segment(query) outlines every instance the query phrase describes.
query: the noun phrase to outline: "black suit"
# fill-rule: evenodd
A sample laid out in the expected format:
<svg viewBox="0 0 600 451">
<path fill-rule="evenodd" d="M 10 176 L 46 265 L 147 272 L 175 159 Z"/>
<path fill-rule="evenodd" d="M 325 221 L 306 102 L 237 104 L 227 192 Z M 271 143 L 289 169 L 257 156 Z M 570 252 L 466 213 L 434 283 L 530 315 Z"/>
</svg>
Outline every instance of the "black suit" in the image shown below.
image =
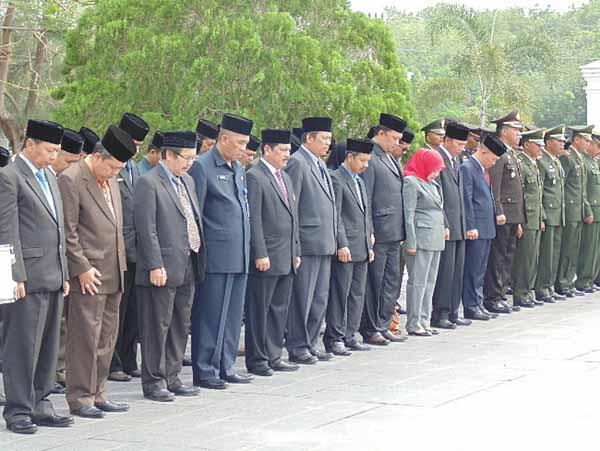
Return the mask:
<svg viewBox="0 0 600 451">
<path fill-rule="evenodd" d="M 454 157 L 452 162 L 442 148 L 436 150 L 442 157 L 446 166 L 446 170 L 442 171 L 438 179 L 442 189 L 444 200 L 444 212 L 446 220 L 446 226 L 450 232 L 450 238 L 445 244 L 445 248 L 440 257 L 439 271 L 433 296 L 433 307 L 432 318 L 434 322 L 443 319 L 449 319 L 453 320 L 458 318 L 460 304 L 462 297 L 464 263 L 465 251 L 466 227 L 462 180 L 459 169 L 459 159 Z"/>
<path fill-rule="evenodd" d="M 262 160 L 247 171 L 248 201 L 251 213 L 250 220 L 251 235 L 250 248 L 250 271 L 246 293 L 245 312 L 246 333 L 245 331 L 246 367 L 251 370 L 276 364 L 281 358 L 293 280 L 296 271 L 295 262 L 300 253 L 297 204 L 291 180 L 285 172 L 281 171 L 287 194 L 287 200 L 274 175 Z M 270 268 L 262 273 L 256 268 L 255 259 L 269 258 Z"/>
<path fill-rule="evenodd" d="M 358 330 L 364 305 L 369 253 L 372 249 L 370 240 L 373 233 L 370 207 L 362 179 L 357 177 L 356 182 L 345 167 L 341 167 L 332 173 L 331 177 L 335 195 L 338 218 L 337 241 L 337 249 L 348 248 L 351 255 L 351 262 L 343 263 L 335 257 L 332 264 L 329 301 L 327 307 L 326 320 L 327 324 L 323 340 L 326 350 L 330 350 L 334 342 L 342 342 L 350 343 L 355 340 L 355 334 Z"/>
</svg>

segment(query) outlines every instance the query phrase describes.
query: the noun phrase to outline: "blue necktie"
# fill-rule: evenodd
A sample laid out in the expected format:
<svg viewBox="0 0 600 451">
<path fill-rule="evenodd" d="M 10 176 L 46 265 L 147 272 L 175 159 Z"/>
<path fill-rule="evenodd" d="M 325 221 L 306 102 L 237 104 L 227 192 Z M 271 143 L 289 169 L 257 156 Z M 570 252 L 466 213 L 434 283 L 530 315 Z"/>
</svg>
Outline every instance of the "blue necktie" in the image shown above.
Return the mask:
<svg viewBox="0 0 600 451">
<path fill-rule="evenodd" d="M 38 170 L 35 175 L 39 182 L 52 212 L 53 215 L 56 219 L 56 214 L 54 202 L 49 186 L 46 176 L 43 170 Z"/>
<path fill-rule="evenodd" d="M 126 164 L 126 169 L 129 175 L 130 181 L 133 186 L 133 178 L 132 169 L 131 160 L 128 160 Z"/>
</svg>

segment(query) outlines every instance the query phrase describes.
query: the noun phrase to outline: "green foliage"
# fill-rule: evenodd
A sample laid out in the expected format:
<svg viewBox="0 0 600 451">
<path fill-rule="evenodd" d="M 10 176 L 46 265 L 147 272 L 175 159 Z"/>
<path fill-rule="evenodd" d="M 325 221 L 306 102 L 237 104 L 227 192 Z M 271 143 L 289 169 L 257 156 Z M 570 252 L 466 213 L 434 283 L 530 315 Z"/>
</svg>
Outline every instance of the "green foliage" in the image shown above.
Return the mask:
<svg viewBox="0 0 600 451">
<path fill-rule="evenodd" d="M 346 1 L 334 0 L 259 0 L 99 0 L 94 7 L 87 9 L 66 39 L 65 82 L 53 95 L 62 102 L 55 112 L 55 119 L 73 128 L 85 124 L 101 131 L 127 110 L 138 112 L 157 129 L 193 128 L 199 116 L 218 121 L 223 112 L 233 112 L 253 118 L 257 131 L 264 127 L 296 127 L 303 116 L 325 114 L 333 117 L 337 137 L 362 136 L 383 110 L 411 119 L 415 115 L 408 96 L 409 87 L 404 70 L 399 63 L 390 31 L 383 22 L 350 10 Z"/>
</svg>

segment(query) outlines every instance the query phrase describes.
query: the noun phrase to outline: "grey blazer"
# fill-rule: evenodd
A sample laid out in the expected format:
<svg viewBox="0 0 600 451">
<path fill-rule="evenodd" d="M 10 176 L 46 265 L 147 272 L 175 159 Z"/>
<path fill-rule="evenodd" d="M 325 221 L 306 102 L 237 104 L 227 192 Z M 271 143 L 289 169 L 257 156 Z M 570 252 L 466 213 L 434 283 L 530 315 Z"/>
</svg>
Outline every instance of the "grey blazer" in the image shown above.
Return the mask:
<svg viewBox="0 0 600 451">
<path fill-rule="evenodd" d="M 381 243 L 400 241 L 404 241 L 406 235 L 405 233 L 403 199 L 403 177 L 401 169 L 397 162 L 391 160 L 379 145 L 375 144 L 369 166 L 361 175 L 365 183 L 368 198 L 372 211 L 375 241 Z"/>
<path fill-rule="evenodd" d="M 322 177 L 316 164 L 311 158 L 307 149 L 302 145 L 289 159 L 285 170 L 290 176 L 298 203 L 300 239 L 302 255 L 334 255 L 336 251 L 336 241 L 337 219 L 334 194 L 330 174 L 325 170 L 326 182 Z"/>
<path fill-rule="evenodd" d="M 436 150 L 443 158 L 446 169 L 441 172 L 437 180 L 442 189 L 444 204 L 444 211 L 447 223 L 450 233 L 450 241 L 458 241 L 466 239 L 466 223 L 463 192 L 462 179 L 459 168 L 460 162 L 455 158 L 453 163 L 457 166 L 454 172 L 452 168 L 452 164 L 444 151 L 440 147 Z"/>
<path fill-rule="evenodd" d="M 140 176 L 137 166 L 132 161 L 132 166 L 133 186 L 128 171 L 124 168 L 120 171 L 117 177 L 121 197 L 123 220 L 123 235 L 125 246 L 127 261 L 136 263 L 136 233 L 134 223 L 134 206 L 133 201 L 134 188 Z"/>
<path fill-rule="evenodd" d="M 164 267 L 167 274 L 167 287 L 177 287 L 183 284 L 190 253 L 190 249 L 185 214 L 178 196 L 166 172 L 162 166 L 158 165 L 138 180 L 134 192 L 134 209 L 136 229 L 138 240 L 136 274 L 136 285 L 151 286 L 148 273 L 153 269 Z M 199 218 L 199 211 L 194 182 L 190 176 L 185 174 L 181 178 L 190 198 L 196 222 L 198 226 L 203 248 L 204 244 L 202 237 L 202 224 Z M 204 264 L 199 264 L 198 269 L 201 277 Z"/>
<path fill-rule="evenodd" d="M 360 201 L 354 180 L 345 168 L 340 166 L 331 176 L 335 193 L 338 218 L 337 241 L 337 248 L 349 247 L 353 262 L 360 262 L 368 260 L 369 252 L 372 248 L 370 238 L 373 232 L 370 206 L 362 178 L 358 177 L 358 182 L 362 195 L 363 202 Z"/>
<path fill-rule="evenodd" d="M 288 195 L 288 202 L 286 202 L 277 181 L 266 165 L 261 161 L 250 167 L 247 172 L 248 197 L 251 214 L 250 218 L 251 232 L 250 265 L 250 272 L 255 275 L 262 276 L 276 276 L 285 275 L 296 272 L 295 261 L 300 254 L 300 243 L 298 225 L 298 214 L 296 201 L 291 180 L 287 174 L 282 171 L 282 175 Z M 254 263 L 257 258 L 270 258 L 270 269 L 263 272 L 258 271 Z"/>
<path fill-rule="evenodd" d="M 0 170 L 0 244 L 10 244 L 14 247 L 16 262 L 13 266 L 13 279 L 17 282 L 25 282 L 27 293 L 51 291 L 58 291 L 68 279 L 63 209 L 62 200 L 55 176 L 48 170 L 44 170 L 54 201 L 56 217 L 53 216 L 52 211 L 37 179 L 25 161 L 18 156 L 13 163 Z"/>
<path fill-rule="evenodd" d="M 443 198 L 436 182 L 426 182 L 414 176 L 406 176 L 404 186 L 404 204 L 406 231 L 406 240 L 404 244 L 404 249 L 419 249 L 433 251 L 442 251 L 445 247 L 445 224 L 443 208 Z"/>
</svg>

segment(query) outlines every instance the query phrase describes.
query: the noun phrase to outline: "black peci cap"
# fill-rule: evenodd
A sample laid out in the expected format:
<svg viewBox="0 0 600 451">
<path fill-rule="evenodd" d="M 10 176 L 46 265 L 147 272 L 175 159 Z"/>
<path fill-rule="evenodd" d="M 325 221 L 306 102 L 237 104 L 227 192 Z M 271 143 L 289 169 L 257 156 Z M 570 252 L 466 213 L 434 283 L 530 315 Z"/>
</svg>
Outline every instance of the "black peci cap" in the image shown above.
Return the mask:
<svg viewBox="0 0 600 451">
<path fill-rule="evenodd" d="M 126 162 L 135 155 L 137 149 L 132 137 L 126 132 L 120 128 L 114 125 L 110 125 L 102 139 L 102 146 L 116 159 L 124 163 Z"/>
<path fill-rule="evenodd" d="M 53 144 L 60 144 L 63 136 L 64 130 L 61 125 L 54 122 L 44 120 L 40 121 L 34 120 L 29 120 L 27 126 L 26 133 L 26 137 L 29 138 L 46 142 Z"/>
</svg>

